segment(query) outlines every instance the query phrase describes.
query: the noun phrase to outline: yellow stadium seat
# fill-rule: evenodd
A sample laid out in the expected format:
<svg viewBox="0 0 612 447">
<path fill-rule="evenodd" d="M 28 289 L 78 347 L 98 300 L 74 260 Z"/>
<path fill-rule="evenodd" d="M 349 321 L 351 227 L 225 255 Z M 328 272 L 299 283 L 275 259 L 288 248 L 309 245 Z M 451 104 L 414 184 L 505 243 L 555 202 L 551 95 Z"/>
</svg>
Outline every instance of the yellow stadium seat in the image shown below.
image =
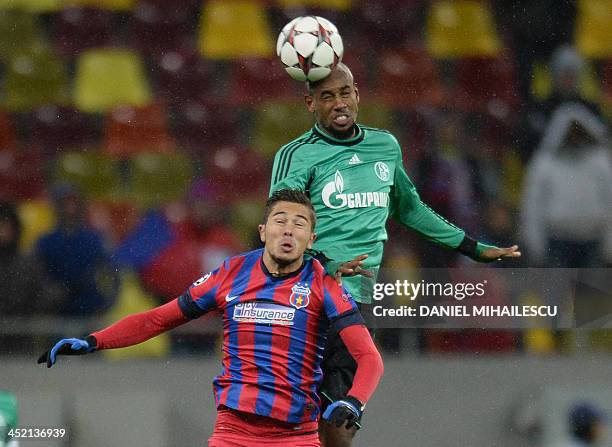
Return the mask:
<svg viewBox="0 0 612 447">
<path fill-rule="evenodd" d="M 127 49 L 97 48 L 85 52 L 80 55 L 77 62 L 74 96 L 74 102 L 77 108 L 88 113 L 104 113 L 119 105 L 142 106 L 151 103 L 151 94 L 150 87 L 145 75 L 142 59 L 136 52 Z"/>
<path fill-rule="evenodd" d="M 277 3 L 282 7 L 288 8 L 307 7 L 316 8 L 324 10 L 331 10 L 348 11 L 352 8 L 353 4 L 353 0 L 277 0 Z"/>
<path fill-rule="evenodd" d="M 137 277 L 134 273 L 127 272 L 122 275 L 121 289 L 116 303 L 109 311 L 105 318 L 109 325 L 120 319 L 129 315 L 146 311 L 156 307 L 157 304 L 154 299 L 143 290 Z M 168 354 L 170 349 L 170 336 L 167 334 L 162 334 L 143 343 L 130 347 L 122 349 L 113 349 L 103 351 L 103 355 L 110 360 L 119 360 L 136 358 L 157 357 L 162 357 Z"/>
<path fill-rule="evenodd" d="M 492 13 L 488 2 L 475 0 L 439 0 L 432 3 L 428 12 L 425 40 L 427 49 L 433 57 L 443 59 L 476 56 L 495 56 L 500 50 L 501 44 L 497 35 Z"/>
<path fill-rule="evenodd" d="M 136 0 L 64 0 L 64 4 L 71 5 L 76 5 L 94 7 L 99 9 L 103 9 L 119 11 L 128 11 L 133 10 L 136 4 Z"/>
<path fill-rule="evenodd" d="M 289 102 L 269 102 L 258 107 L 254 115 L 254 147 L 259 153 L 265 157 L 272 158 L 276 152 L 284 145 L 288 143 L 293 139 L 298 137 L 313 126 L 314 119 L 308 111 L 303 103 L 298 101 L 293 101 Z"/>
<path fill-rule="evenodd" d="M 38 47 L 35 51 L 15 53 L 8 61 L 5 75 L 4 90 L 2 96 L 2 104 L 5 109 L 15 112 L 24 112 L 45 104 L 67 104 L 69 100 L 69 82 L 66 68 L 62 59 L 42 47 Z"/>
<path fill-rule="evenodd" d="M 604 59 L 612 57 L 612 0 L 580 0 L 578 3 L 578 11 L 576 20 L 575 39 L 576 45 L 579 51 L 585 56 L 589 58 Z"/>
<path fill-rule="evenodd" d="M 388 130 L 395 133 L 393 118 L 393 112 L 391 108 L 378 103 L 366 103 L 359 103 L 359 110 L 357 122 L 365 126 Z"/>
<path fill-rule="evenodd" d="M 66 3 L 62 0 L 0 0 L 0 9 L 12 9 L 26 11 L 33 13 L 47 13 L 59 11 Z"/>
<path fill-rule="evenodd" d="M 132 161 L 132 188 L 133 200 L 141 206 L 147 208 L 183 198 L 193 179 L 193 164 L 189 158 L 181 153 L 142 153 L 135 156 Z"/>
<path fill-rule="evenodd" d="M 119 170 L 119 166 L 115 160 L 103 154 L 95 152 L 84 152 L 68 152 L 64 153 L 57 159 L 54 174 L 54 180 L 57 182 L 65 182 L 73 184 L 79 187 L 89 198 L 96 199 L 101 199 L 116 200 L 121 198 L 122 187 L 121 174 Z"/>
<path fill-rule="evenodd" d="M 199 51 L 203 56 L 213 59 L 231 59 L 243 57 L 267 57 L 273 55 L 274 42 L 266 10 L 263 4 L 257 1 L 247 0 L 214 0 L 205 3 L 200 19 L 200 26 L 198 42 Z"/>
<path fill-rule="evenodd" d="M 46 46 L 43 32 L 39 22 L 36 16 L 22 11 L 12 10 L 5 10 L 0 7 L 0 62 L 7 60 L 17 53 L 25 51 L 30 52 L 34 49 Z"/>
<path fill-rule="evenodd" d="M 18 208 L 18 213 L 23 225 L 23 229 L 21 237 L 20 246 L 24 251 L 29 252 L 32 248 L 35 242 L 43 235 L 51 231 L 55 226 L 55 216 L 53 208 L 49 201 L 45 199 L 40 199 L 31 201 L 25 201 L 20 204 Z"/>
</svg>

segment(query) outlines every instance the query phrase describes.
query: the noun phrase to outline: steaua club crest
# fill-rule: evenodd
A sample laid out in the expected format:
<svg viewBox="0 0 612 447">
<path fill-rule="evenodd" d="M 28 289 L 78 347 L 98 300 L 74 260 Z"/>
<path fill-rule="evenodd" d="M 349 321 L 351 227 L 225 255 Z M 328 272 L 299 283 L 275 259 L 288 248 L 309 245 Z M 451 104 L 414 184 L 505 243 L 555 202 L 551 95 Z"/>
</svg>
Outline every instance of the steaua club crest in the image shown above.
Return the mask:
<svg viewBox="0 0 612 447">
<path fill-rule="evenodd" d="M 307 306 L 308 306 L 310 300 L 309 297 L 311 291 L 307 284 L 303 285 L 298 283 L 292 287 L 292 293 L 289 299 L 290 304 L 298 310 Z"/>
</svg>

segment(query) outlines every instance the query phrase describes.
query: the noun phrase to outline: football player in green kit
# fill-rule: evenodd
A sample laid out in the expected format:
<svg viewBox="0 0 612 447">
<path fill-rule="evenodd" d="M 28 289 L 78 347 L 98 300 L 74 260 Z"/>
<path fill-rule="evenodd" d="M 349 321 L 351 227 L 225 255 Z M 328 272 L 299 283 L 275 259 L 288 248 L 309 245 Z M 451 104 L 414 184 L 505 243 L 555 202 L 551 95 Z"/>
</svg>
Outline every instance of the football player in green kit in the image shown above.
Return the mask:
<svg viewBox="0 0 612 447">
<path fill-rule="evenodd" d="M 505 257 L 515 258 L 521 256 L 517 246 L 499 248 L 478 242 L 466 235 L 464 231 L 450 223 L 421 201 L 415 187 L 403 168 L 401 148 L 395 137 L 387 131 L 357 124 L 359 93 L 350 69 L 340 62 L 329 76 L 315 83 L 307 84 L 308 91 L 305 100 L 308 111 L 314 114 L 316 123 L 312 129 L 280 149 L 275 156 L 270 193 L 285 188 L 301 189 L 308 192 L 316 212 L 319 224 L 318 235 L 314 248 L 332 260 L 326 267 L 327 272 L 335 271 L 338 264 L 368 254 L 362 263 L 363 267 L 374 274 L 370 277 L 363 275 L 348 276 L 342 281 L 357 302 L 362 303 L 362 311 L 367 322 L 366 307 L 371 301 L 373 287 L 383 254 L 383 244 L 387 240 L 386 223 L 389 215 L 426 238 L 452 250 L 456 250 L 478 261 L 486 262 Z M 329 334 L 322 366 L 324 377 L 320 392 L 324 405 L 342 398 L 351 385 L 355 370 L 355 363 L 336 334 Z M 331 447 L 350 447 L 356 428 L 350 430 L 324 423 L 319 425 L 322 446 Z"/>
</svg>

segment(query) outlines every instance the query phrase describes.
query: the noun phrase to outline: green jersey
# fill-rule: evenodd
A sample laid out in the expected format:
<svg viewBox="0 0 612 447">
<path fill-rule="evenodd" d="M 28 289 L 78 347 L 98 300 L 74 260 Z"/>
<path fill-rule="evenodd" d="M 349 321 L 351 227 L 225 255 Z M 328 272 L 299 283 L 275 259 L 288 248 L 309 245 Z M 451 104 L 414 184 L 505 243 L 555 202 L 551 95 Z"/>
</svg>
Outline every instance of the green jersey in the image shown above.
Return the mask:
<svg viewBox="0 0 612 447">
<path fill-rule="evenodd" d="M 276 154 L 272 173 L 271 192 L 286 188 L 304 190 L 308 192 L 317 215 L 317 239 L 313 248 L 324 252 L 326 256 L 336 261 L 346 262 L 361 254 L 369 254 L 363 266 L 376 275 L 382 260 L 384 243 L 387 239 L 386 222 L 390 215 L 406 226 L 430 240 L 452 249 L 458 248 L 465 236 L 464 231 L 449 223 L 421 201 L 415 187 L 404 170 L 400 145 L 394 136 L 387 131 L 356 125 L 356 134 L 352 139 L 340 140 L 331 137 L 316 125 L 313 129 L 281 148 Z M 343 283 L 358 302 L 370 303 L 375 280 L 360 276 L 343 278 Z"/>
</svg>

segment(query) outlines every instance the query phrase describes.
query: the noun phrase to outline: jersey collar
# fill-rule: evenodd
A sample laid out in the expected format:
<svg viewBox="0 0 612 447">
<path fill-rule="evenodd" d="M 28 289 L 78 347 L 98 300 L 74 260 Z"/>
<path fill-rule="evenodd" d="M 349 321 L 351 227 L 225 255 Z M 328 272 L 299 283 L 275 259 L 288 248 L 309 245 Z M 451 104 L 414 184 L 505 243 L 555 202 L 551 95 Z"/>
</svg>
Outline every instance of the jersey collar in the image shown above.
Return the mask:
<svg viewBox="0 0 612 447">
<path fill-rule="evenodd" d="M 353 137 L 346 139 L 337 139 L 330 135 L 325 131 L 317 124 L 314 125 L 313 132 L 322 139 L 329 143 L 333 145 L 337 145 L 350 146 L 360 143 L 364 138 L 364 131 L 358 126 L 360 125 L 355 124 L 356 133 Z"/>
<path fill-rule="evenodd" d="M 260 259 L 260 265 L 263 272 L 267 277 L 273 280 L 285 280 L 292 277 L 296 276 L 300 274 L 304 268 L 306 264 L 306 260 L 304 259 L 300 267 L 296 270 L 280 276 L 271 274 L 263 261 L 263 253 Z"/>
</svg>

